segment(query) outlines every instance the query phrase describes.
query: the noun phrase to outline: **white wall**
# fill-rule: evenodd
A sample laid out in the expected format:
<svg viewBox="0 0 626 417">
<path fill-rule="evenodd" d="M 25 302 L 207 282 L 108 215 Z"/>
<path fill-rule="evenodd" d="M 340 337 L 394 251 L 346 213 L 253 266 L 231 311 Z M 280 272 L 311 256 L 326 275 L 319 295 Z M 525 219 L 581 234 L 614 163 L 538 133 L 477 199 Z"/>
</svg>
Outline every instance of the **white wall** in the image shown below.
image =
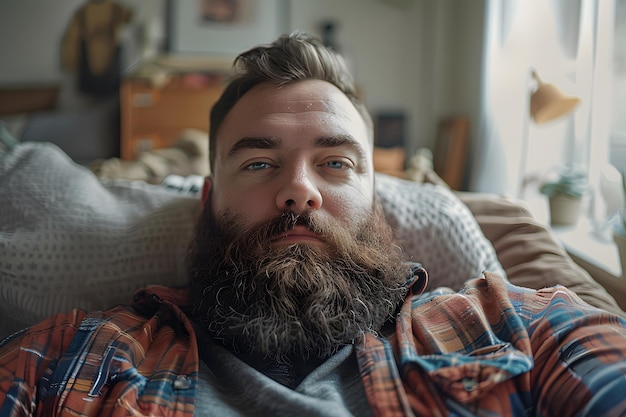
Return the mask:
<svg viewBox="0 0 626 417">
<path fill-rule="evenodd" d="M 65 28 L 73 11 L 81 4 L 82 0 L 57 0 L 53 2 L 38 0 L 31 0 L 9 1 L 0 1 L 0 54 L 1 58 L 0 71 L 0 84 L 11 84 L 28 85 L 34 83 L 51 83 L 58 82 L 61 77 L 59 47 Z"/>
</svg>

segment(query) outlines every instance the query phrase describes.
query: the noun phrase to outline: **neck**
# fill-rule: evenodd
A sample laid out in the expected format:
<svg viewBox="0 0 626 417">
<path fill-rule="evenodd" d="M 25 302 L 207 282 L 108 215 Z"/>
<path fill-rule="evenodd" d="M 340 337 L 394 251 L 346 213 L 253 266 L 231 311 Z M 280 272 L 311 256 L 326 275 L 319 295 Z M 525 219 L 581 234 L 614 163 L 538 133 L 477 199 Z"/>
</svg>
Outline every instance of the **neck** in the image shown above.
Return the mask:
<svg viewBox="0 0 626 417">
<path fill-rule="evenodd" d="M 298 386 L 306 376 L 307 376 L 323 363 L 329 357 L 312 357 L 307 359 L 301 358 L 290 358 L 283 361 L 278 361 L 271 359 L 260 357 L 254 354 L 238 354 L 237 356 L 245 362 L 273 380 L 289 388 L 294 388 Z"/>
</svg>

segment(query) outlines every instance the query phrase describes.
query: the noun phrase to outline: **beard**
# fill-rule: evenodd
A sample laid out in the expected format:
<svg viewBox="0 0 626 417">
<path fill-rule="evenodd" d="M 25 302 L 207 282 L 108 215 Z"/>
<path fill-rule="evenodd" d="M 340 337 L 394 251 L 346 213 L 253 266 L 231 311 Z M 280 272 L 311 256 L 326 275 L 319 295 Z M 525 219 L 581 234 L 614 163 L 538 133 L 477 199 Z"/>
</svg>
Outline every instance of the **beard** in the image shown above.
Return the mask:
<svg viewBox="0 0 626 417">
<path fill-rule="evenodd" d="M 366 220 L 349 228 L 332 221 L 324 221 L 309 211 L 299 215 L 287 212 L 265 224 L 249 227 L 238 216 L 222 212 L 217 222 L 207 201 L 189 250 L 188 261 L 193 308 L 192 317 L 203 325 L 213 339 L 237 354 L 246 354 L 280 362 L 290 362 L 297 359 L 322 358 L 329 356 L 368 331 L 378 331 L 395 312 L 404 298 L 409 270 L 395 241 L 390 227 L 386 222 L 380 204 L 376 204 Z M 298 244 L 272 246 L 270 241 L 300 224 L 325 237 L 325 246 Z"/>
</svg>

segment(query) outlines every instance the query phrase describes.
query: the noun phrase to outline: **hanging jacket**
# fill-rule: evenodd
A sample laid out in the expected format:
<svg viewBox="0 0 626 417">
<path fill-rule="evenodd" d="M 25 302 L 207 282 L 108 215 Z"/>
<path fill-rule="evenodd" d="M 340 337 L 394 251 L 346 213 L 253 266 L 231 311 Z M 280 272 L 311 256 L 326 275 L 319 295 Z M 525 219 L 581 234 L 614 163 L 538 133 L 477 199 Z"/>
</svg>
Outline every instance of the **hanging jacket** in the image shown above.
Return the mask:
<svg viewBox="0 0 626 417">
<path fill-rule="evenodd" d="M 121 47 L 119 43 L 119 33 L 122 26 L 131 20 L 132 12 L 127 8 L 109 0 L 90 1 L 76 11 L 71 20 L 63 40 L 62 49 L 62 64 L 65 69 L 76 72 L 80 91 L 96 95 L 104 95 L 115 93 L 119 90 L 121 75 Z"/>
</svg>

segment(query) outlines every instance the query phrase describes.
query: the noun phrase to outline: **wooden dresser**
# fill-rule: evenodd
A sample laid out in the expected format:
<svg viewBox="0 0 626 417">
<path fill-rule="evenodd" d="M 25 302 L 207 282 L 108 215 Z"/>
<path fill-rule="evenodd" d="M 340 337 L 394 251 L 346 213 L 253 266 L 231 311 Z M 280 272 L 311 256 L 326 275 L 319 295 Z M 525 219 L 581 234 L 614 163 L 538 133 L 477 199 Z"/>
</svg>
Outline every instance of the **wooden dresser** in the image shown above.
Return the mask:
<svg viewBox="0 0 626 417">
<path fill-rule="evenodd" d="M 158 84 L 146 78 L 128 78 L 123 81 L 120 94 L 121 118 L 121 140 L 120 147 L 121 159 L 134 160 L 140 152 L 170 146 L 174 143 L 184 129 L 193 128 L 209 132 L 209 113 L 212 106 L 219 97 L 223 89 L 222 78 L 200 74 L 183 74 L 170 76 L 163 82 Z"/>
</svg>

